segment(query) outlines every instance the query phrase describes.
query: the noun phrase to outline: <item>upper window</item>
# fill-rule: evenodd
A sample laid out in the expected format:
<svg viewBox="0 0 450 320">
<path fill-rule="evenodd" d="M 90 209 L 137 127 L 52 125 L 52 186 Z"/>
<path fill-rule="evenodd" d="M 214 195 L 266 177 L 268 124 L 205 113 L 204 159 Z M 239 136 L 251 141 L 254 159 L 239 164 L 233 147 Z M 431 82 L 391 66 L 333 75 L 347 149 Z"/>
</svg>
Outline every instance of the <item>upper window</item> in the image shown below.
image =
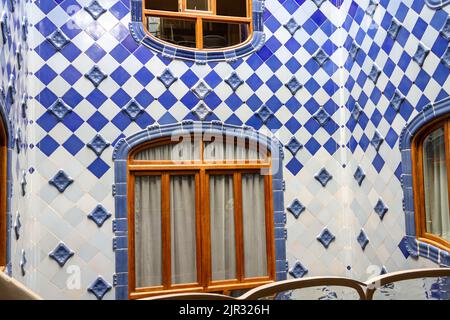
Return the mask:
<svg viewBox="0 0 450 320">
<path fill-rule="evenodd" d="M 212 137 L 205 134 L 201 137 L 189 136 L 178 139 L 161 139 L 139 147 L 130 153 L 128 164 L 129 180 L 129 245 L 129 298 L 138 298 L 169 293 L 192 292 L 206 292 L 227 293 L 231 291 L 252 288 L 275 280 L 274 234 L 271 169 L 271 157 L 267 151 L 248 140 L 222 136 Z"/>
<path fill-rule="evenodd" d="M 6 266 L 7 254 L 7 189 L 7 135 L 6 130 L 0 118 L 0 272 Z"/>
<path fill-rule="evenodd" d="M 416 231 L 420 241 L 426 242 L 446 250 L 450 250 L 450 217 L 449 202 L 450 198 L 449 193 L 450 189 L 449 185 L 450 181 L 450 118 L 449 117 L 434 122 L 422 129 L 416 136 L 413 142 L 413 169 L 415 202 L 416 222 Z"/>
<path fill-rule="evenodd" d="M 228 48 L 244 43 L 249 39 L 253 29 L 252 22 L 252 0 L 145 0 L 143 14 L 146 28 L 148 33 L 157 38 L 168 43 L 181 47 L 194 48 L 200 50 L 211 50 L 215 49 Z"/>
</svg>

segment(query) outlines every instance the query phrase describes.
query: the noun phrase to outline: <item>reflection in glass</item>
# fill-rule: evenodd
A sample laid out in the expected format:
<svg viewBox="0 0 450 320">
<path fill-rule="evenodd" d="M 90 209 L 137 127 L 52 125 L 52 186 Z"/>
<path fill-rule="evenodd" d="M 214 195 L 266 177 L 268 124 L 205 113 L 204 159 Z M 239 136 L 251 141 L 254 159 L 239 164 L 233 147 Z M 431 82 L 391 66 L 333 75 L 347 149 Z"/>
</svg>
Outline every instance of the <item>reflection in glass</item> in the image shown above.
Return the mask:
<svg viewBox="0 0 450 320">
<path fill-rule="evenodd" d="M 195 20 L 155 17 L 147 17 L 148 30 L 150 34 L 162 40 L 176 45 L 195 48 L 196 46 L 196 30 L 195 28 L 196 24 Z"/>
<path fill-rule="evenodd" d="M 194 283 L 197 282 L 196 244 L 196 202 L 195 195 L 196 189 L 194 176 L 172 176 L 170 180 L 170 213 L 171 235 L 171 264 L 172 284 Z"/>
<path fill-rule="evenodd" d="M 161 176 L 136 176 L 135 181 L 135 261 L 136 287 L 141 288 L 162 285 L 162 249 L 161 245 L 162 241 L 161 224 Z"/>
<path fill-rule="evenodd" d="M 234 209 L 234 198 L 233 175 L 214 175 L 210 177 L 210 217 L 211 239 L 212 281 L 236 279 L 236 263 L 235 240 Z"/>
</svg>

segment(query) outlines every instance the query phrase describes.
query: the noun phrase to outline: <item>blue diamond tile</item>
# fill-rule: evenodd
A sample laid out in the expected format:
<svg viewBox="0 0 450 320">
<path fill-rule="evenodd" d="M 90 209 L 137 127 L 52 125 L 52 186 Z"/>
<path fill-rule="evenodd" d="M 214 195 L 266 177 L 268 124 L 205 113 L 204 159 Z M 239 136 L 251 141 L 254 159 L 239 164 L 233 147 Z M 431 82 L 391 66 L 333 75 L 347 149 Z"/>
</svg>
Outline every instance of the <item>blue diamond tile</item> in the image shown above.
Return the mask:
<svg viewBox="0 0 450 320">
<path fill-rule="evenodd" d="M 86 145 L 74 134 L 63 143 L 63 147 L 71 154 L 74 156 Z"/>
<path fill-rule="evenodd" d="M 354 59 L 355 59 L 360 49 L 360 48 L 357 44 L 357 43 L 353 41 L 351 47 L 349 51 L 350 56 Z"/>
<path fill-rule="evenodd" d="M 313 1 L 316 5 L 317 7 L 321 7 L 321 5 L 327 0 L 313 0 Z"/>
<path fill-rule="evenodd" d="M 98 277 L 91 285 L 87 290 L 91 293 L 95 295 L 98 300 L 102 300 L 106 293 L 112 289 L 112 286 L 108 283 L 101 277 Z"/>
<path fill-rule="evenodd" d="M 98 66 L 94 66 L 85 76 L 88 80 L 90 80 L 95 87 L 98 87 L 107 77 L 107 75 L 102 72 Z"/>
<path fill-rule="evenodd" d="M 335 237 L 328 228 L 326 228 L 322 230 L 322 231 L 317 237 L 317 239 L 324 247 L 328 249 L 328 248 L 332 241 L 333 241 L 336 239 Z"/>
<path fill-rule="evenodd" d="M 442 58 L 442 60 L 447 67 L 450 68 L 450 45 L 445 52 Z"/>
<path fill-rule="evenodd" d="M 370 16 L 373 17 L 376 10 L 378 6 L 378 0 L 370 0 L 369 3 L 368 7 L 367 7 L 365 12 Z"/>
<path fill-rule="evenodd" d="M 318 112 L 313 115 L 313 118 L 322 126 L 323 126 L 329 121 L 331 117 L 325 109 L 321 108 Z"/>
<path fill-rule="evenodd" d="M 16 217 L 14 224 L 14 230 L 16 238 L 16 240 L 19 240 L 20 236 L 20 230 L 22 226 L 20 217 L 20 213 L 18 211 Z"/>
<path fill-rule="evenodd" d="M 66 116 L 66 115 L 72 111 L 70 107 L 67 106 L 62 99 L 59 99 L 55 101 L 48 109 L 59 121 L 62 121 Z"/>
<path fill-rule="evenodd" d="M 85 7 L 85 10 L 91 15 L 94 20 L 97 20 L 100 16 L 106 12 L 106 11 L 97 0 L 95 0 Z"/>
<path fill-rule="evenodd" d="M 21 253 L 20 265 L 21 271 L 22 276 L 24 276 L 26 275 L 26 271 L 25 268 L 28 261 L 27 262 L 26 254 L 25 250 L 22 250 Z"/>
<path fill-rule="evenodd" d="M 356 102 L 354 107 L 352 111 L 352 116 L 355 121 L 359 121 L 358 120 L 360 117 L 363 111 L 363 110 L 359 104 L 359 103 Z"/>
<path fill-rule="evenodd" d="M 422 67 L 425 61 L 425 60 L 430 52 L 430 49 L 426 48 L 423 44 L 419 43 L 417 50 L 413 57 L 413 60 L 417 62 L 419 66 L 421 66 Z"/>
<path fill-rule="evenodd" d="M 211 110 L 205 103 L 201 102 L 193 109 L 192 108 L 192 112 L 199 120 L 204 121 L 212 112 Z"/>
<path fill-rule="evenodd" d="M 369 242 L 369 240 L 364 230 L 365 229 L 361 229 L 360 233 L 357 238 L 357 240 L 363 250 L 365 250 L 366 247 Z"/>
<path fill-rule="evenodd" d="M 53 185 L 60 193 L 62 193 L 75 181 L 67 175 L 63 170 L 60 170 L 49 182 L 49 184 Z"/>
<path fill-rule="evenodd" d="M 394 39 L 394 40 L 396 39 L 398 34 L 401 27 L 400 23 L 394 18 L 393 18 L 391 23 L 387 31 L 388 35 Z"/>
<path fill-rule="evenodd" d="M 61 30 L 57 29 L 47 38 L 50 43 L 54 46 L 57 51 L 59 51 L 63 49 L 64 47 L 68 45 L 70 41 L 69 40 L 64 34 Z"/>
<path fill-rule="evenodd" d="M 24 169 L 22 172 L 21 183 L 20 181 L 21 188 L 21 192 L 22 196 L 25 196 L 26 194 L 26 189 L 27 183 L 26 176 L 26 172 Z"/>
<path fill-rule="evenodd" d="M 101 156 L 105 149 L 110 146 L 110 143 L 105 140 L 100 134 L 97 134 L 87 145 L 90 149 L 94 151 L 97 156 Z"/>
<path fill-rule="evenodd" d="M 385 215 L 388 211 L 389 210 L 386 206 L 381 199 L 379 199 L 374 209 L 375 211 L 379 216 L 382 221 Z"/>
<path fill-rule="evenodd" d="M 298 81 L 298 80 L 295 76 L 290 79 L 290 80 L 285 86 L 289 89 L 293 96 L 294 95 L 304 86 Z"/>
<path fill-rule="evenodd" d="M 273 112 L 265 105 L 263 105 L 257 110 L 257 114 L 264 124 L 266 124 L 269 119 L 269 118 L 273 116 Z"/>
<path fill-rule="evenodd" d="M 299 151 L 303 148 L 303 146 L 294 136 L 285 147 L 295 156 L 298 152 Z"/>
<path fill-rule="evenodd" d="M 362 168 L 358 166 L 358 167 L 354 174 L 354 177 L 357 182 L 360 187 L 366 176 L 366 175 Z"/>
<path fill-rule="evenodd" d="M 315 179 L 319 182 L 320 182 L 323 187 L 325 188 L 329 181 L 333 179 L 333 177 L 324 167 L 315 177 Z"/>
<path fill-rule="evenodd" d="M 448 40 L 450 40 L 450 16 L 448 16 L 444 25 L 441 30 L 441 34 Z"/>
<path fill-rule="evenodd" d="M 144 110 L 138 102 L 134 100 L 131 100 L 124 108 L 123 110 L 129 117 L 132 121 L 135 121 L 137 118 Z"/>
<path fill-rule="evenodd" d="M 228 79 L 225 80 L 226 83 L 231 87 L 233 91 L 236 91 L 244 82 L 238 75 L 236 72 L 233 72 Z"/>
<path fill-rule="evenodd" d="M 300 29 L 301 27 L 296 21 L 294 18 L 291 18 L 284 26 L 292 36 L 293 35 L 297 32 L 296 31 Z"/>
<path fill-rule="evenodd" d="M 191 89 L 194 94 L 201 100 L 204 100 L 212 91 L 204 81 L 200 81 L 195 87 Z"/>
<path fill-rule="evenodd" d="M 314 57 L 313 55 L 314 60 L 316 60 L 319 65 L 320 66 L 324 66 L 322 65 L 326 63 L 326 61 L 330 60 L 328 55 L 324 50 L 320 49 L 315 53 Z"/>
<path fill-rule="evenodd" d="M 369 76 L 370 79 L 376 84 L 380 75 L 381 75 L 381 70 L 375 65 L 373 65 L 373 66 L 368 76 Z"/>
<path fill-rule="evenodd" d="M 298 261 L 296 261 L 293 267 L 289 270 L 289 274 L 295 278 L 301 278 L 305 276 L 308 272 L 308 270 Z"/>
<path fill-rule="evenodd" d="M 63 267 L 66 263 L 74 254 L 74 252 L 69 249 L 64 243 L 60 243 L 49 255 L 50 257 L 58 263 L 60 267 Z"/>
<path fill-rule="evenodd" d="M 110 169 L 109 165 L 102 160 L 101 158 L 98 158 L 88 166 L 88 170 L 99 179 Z"/>
<path fill-rule="evenodd" d="M 296 219 L 298 219 L 300 215 L 304 212 L 306 208 L 305 207 L 298 199 L 295 199 L 287 209 Z"/>
<path fill-rule="evenodd" d="M 401 106 L 405 100 L 405 97 L 397 90 L 396 90 L 391 100 L 391 105 L 397 113 L 398 111 L 399 113 Z"/>
<path fill-rule="evenodd" d="M 175 83 L 178 79 L 178 78 L 174 76 L 172 72 L 168 69 L 166 69 L 161 75 L 157 77 L 159 81 L 161 81 L 168 90 L 174 82 Z"/>
<path fill-rule="evenodd" d="M 379 150 L 381 146 L 384 141 L 384 138 L 377 132 L 375 132 L 374 136 L 371 141 L 372 146 L 374 147 L 376 151 L 380 151 Z"/>
<path fill-rule="evenodd" d="M 95 222 L 96 224 L 99 228 L 103 226 L 104 222 L 110 218 L 111 216 L 111 214 L 107 212 L 107 211 L 102 205 L 98 205 L 88 216 L 88 218 Z"/>
</svg>

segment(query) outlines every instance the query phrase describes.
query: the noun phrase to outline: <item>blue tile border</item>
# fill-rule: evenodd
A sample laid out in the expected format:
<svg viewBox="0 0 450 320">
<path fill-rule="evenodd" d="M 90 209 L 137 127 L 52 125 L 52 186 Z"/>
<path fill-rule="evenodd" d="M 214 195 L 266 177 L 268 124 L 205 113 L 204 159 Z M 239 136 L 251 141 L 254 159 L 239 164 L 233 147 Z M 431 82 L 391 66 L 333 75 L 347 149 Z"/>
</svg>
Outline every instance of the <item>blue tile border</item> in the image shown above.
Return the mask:
<svg viewBox="0 0 450 320">
<path fill-rule="evenodd" d="M 440 9 L 445 6 L 449 4 L 450 4 L 450 0 L 426 0 L 426 3 L 430 8 L 435 9 Z"/>
<path fill-rule="evenodd" d="M 115 237 L 112 244 L 115 251 L 115 268 L 114 285 L 116 289 L 116 300 L 128 299 L 128 219 L 127 196 L 127 161 L 129 153 L 138 146 L 153 139 L 194 134 L 214 134 L 245 138 L 266 148 L 271 152 L 272 158 L 273 202 L 275 235 L 276 277 L 277 281 L 287 279 L 286 242 L 286 236 L 285 227 L 286 221 L 284 213 L 283 166 L 284 153 L 283 146 L 279 140 L 274 137 L 269 137 L 257 132 L 254 128 L 246 126 L 241 127 L 222 123 L 218 121 L 207 122 L 189 121 L 165 125 L 152 125 L 145 130 L 118 141 L 113 152 L 113 157 L 115 173 L 115 184 L 113 188 L 115 201 L 115 219 L 113 223 L 113 230 Z"/>
<path fill-rule="evenodd" d="M 411 150 L 412 140 L 416 133 L 426 124 L 446 114 L 450 114 L 450 97 L 435 103 L 427 105 L 417 116 L 408 123 L 402 131 L 400 138 L 400 148 L 402 160 L 402 169 L 401 182 L 404 194 L 403 203 L 403 209 L 405 214 L 406 230 L 406 234 L 399 246 L 402 246 L 410 256 L 417 258 L 420 256 L 431 260 L 442 265 L 449 265 L 447 257 L 450 253 L 444 250 L 439 249 L 429 244 L 421 242 L 416 239 L 416 230 L 412 171 L 412 159 Z"/>
<path fill-rule="evenodd" d="M 137 42 L 146 46 L 168 58 L 175 59 L 187 60 L 202 64 L 209 62 L 215 62 L 226 61 L 231 62 L 248 55 L 260 49 L 265 42 L 265 38 L 263 22 L 263 15 L 265 7 L 264 0 L 253 0 L 252 8 L 253 10 L 253 33 L 249 41 L 236 48 L 214 51 L 205 51 L 191 50 L 188 48 L 178 48 L 164 42 L 148 34 L 145 30 L 143 24 L 143 0 L 131 0 L 131 21 L 129 25 L 130 31 L 133 37 Z"/>
</svg>

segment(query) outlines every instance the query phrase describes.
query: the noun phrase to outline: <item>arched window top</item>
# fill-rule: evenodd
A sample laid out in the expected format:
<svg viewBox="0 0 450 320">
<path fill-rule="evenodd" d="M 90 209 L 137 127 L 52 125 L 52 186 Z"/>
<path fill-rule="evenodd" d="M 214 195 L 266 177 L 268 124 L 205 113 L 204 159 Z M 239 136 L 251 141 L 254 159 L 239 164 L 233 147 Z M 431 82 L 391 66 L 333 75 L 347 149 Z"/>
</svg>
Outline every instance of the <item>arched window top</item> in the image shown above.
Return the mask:
<svg viewBox="0 0 450 320">
<path fill-rule="evenodd" d="M 213 135 L 207 133 L 198 135 L 174 136 L 170 138 L 164 138 L 156 140 L 138 147 L 131 154 L 131 161 L 141 161 L 154 162 L 165 161 L 179 164 L 200 163 L 221 163 L 244 164 L 250 162 L 265 163 L 269 163 L 270 153 L 265 145 L 258 143 L 258 141 L 252 141 L 244 137 L 227 136 L 223 135 Z"/>
<path fill-rule="evenodd" d="M 264 9 L 262 0 L 132 0 L 132 21 L 130 25 L 132 34 L 137 41 L 168 57 L 194 61 L 198 63 L 204 63 L 212 61 L 231 61 L 242 57 L 257 50 L 263 45 L 264 39 L 262 15 Z"/>
<path fill-rule="evenodd" d="M 450 183 L 448 179 L 450 156 L 449 130 L 450 126 L 450 97 L 428 105 L 405 126 L 400 137 L 400 149 L 402 157 L 401 170 L 401 181 L 404 194 L 403 207 L 405 213 L 406 235 L 402 240 L 399 246 L 404 254 L 416 258 L 420 256 L 441 264 L 445 265 L 450 255 L 449 232 L 447 217 L 448 211 L 448 190 Z"/>
</svg>

